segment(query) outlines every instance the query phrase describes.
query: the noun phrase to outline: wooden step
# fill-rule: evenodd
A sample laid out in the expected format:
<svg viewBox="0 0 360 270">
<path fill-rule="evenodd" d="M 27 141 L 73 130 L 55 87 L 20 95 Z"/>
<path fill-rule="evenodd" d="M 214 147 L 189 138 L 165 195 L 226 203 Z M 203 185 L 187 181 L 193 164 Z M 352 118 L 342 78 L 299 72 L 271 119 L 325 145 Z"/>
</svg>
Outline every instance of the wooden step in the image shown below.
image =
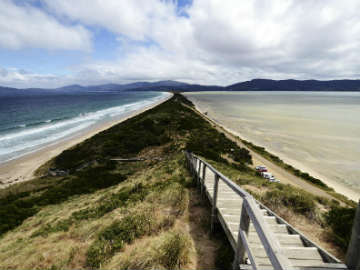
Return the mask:
<svg viewBox="0 0 360 270">
<path fill-rule="evenodd" d="M 289 246 L 294 247 L 304 247 L 304 245 L 299 235 L 283 234 L 276 234 L 276 238 L 277 238 L 281 246 L 285 247 Z M 250 232 L 248 236 L 248 240 L 250 245 L 260 245 L 261 241 L 259 237 L 256 232 Z M 237 230 L 232 232 L 233 236 L 234 234 L 234 239 L 237 239 Z"/>
<path fill-rule="evenodd" d="M 273 233 L 278 234 L 276 233 L 281 233 L 285 234 L 288 233 L 288 230 L 286 225 L 284 224 L 269 224 L 269 226 L 268 226 Z M 252 232 L 256 232 L 254 225 L 251 222 L 249 228 L 249 233 Z"/>
<path fill-rule="evenodd" d="M 269 224 L 268 226 L 271 231 L 276 234 L 284 234 L 288 233 L 288 231 L 286 225 L 282 224 Z M 228 222 L 228 225 L 231 231 L 236 231 L 238 230 L 239 222 Z M 249 228 L 249 233 L 254 232 L 256 232 L 254 225 L 251 222 Z"/>
<path fill-rule="evenodd" d="M 220 208 L 240 209 L 241 211 L 242 205 L 242 201 L 234 200 L 229 201 L 225 201 L 219 200 L 217 203 L 217 207 Z"/>
<path fill-rule="evenodd" d="M 313 247 L 284 247 L 283 250 L 286 257 L 290 259 L 305 260 L 318 260 L 322 261 L 322 258 L 317 248 Z M 256 258 L 266 258 L 268 257 L 265 250 L 263 246 L 259 245 L 253 245 L 255 246 L 251 246 L 251 249 L 253 253 L 254 253 Z"/>
<path fill-rule="evenodd" d="M 219 211 L 223 214 L 228 215 L 239 215 L 240 217 L 241 209 L 242 208 L 223 208 L 218 206 Z"/>
<path fill-rule="evenodd" d="M 227 222 L 239 224 L 240 222 L 240 210 L 239 213 L 235 215 L 224 214 L 222 215 L 225 221 Z"/>
<path fill-rule="evenodd" d="M 266 223 L 274 225 L 278 224 L 278 223 L 275 217 L 273 216 L 264 216 L 264 219 Z"/>
<path fill-rule="evenodd" d="M 224 214 L 222 215 L 224 219 L 226 222 L 237 223 L 237 224 L 240 223 L 240 210 L 239 213 L 235 215 Z M 276 225 L 278 224 L 275 217 L 271 216 L 264 216 L 265 222 L 268 224 L 272 225 Z"/>
<path fill-rule="evenodd" d="M 313 269 L 319 268 L 332 269 L 325 266 L 328 265 L 321 260 L 314 260 L 308 259 L 310 260 L 293 259 L 289 259 L 292 266 L 297 267 L 301 267 Z M 272 265 L 269 259 L 267 258 L 255 258 L 257 264 L 260 268 L 261 270 L 261 267 L 272 267 Z"/>
</svg>

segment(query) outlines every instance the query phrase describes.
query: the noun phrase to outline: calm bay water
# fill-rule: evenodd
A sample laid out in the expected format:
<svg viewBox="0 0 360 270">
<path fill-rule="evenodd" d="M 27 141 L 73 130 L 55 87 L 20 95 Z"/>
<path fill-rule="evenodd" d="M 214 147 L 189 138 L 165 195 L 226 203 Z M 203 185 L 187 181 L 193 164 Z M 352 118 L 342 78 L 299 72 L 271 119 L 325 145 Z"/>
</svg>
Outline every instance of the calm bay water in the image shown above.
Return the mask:
<svg viewBox="0 0 360 270">
<path fill-rule="evenodd" d="M 348 186 L 360 193 L 360 93 L 319 92 L 211 92 L 204 93 L 188 93 L 188 97 L 203 111 L 207 111 L 209 116 L 235 132 L 239 133 L 242 137 L 266 148 L 270 151 L 303 170 L 307 170 L 315 176 Z"/>
<path fill-rule="evenodd" d="M 50 93 L 48 92 L 32 94 L 29 90 L 29 94 L 0 95 L 0 163 L 10 160 L 48 145 L 73 136 L 96 126 L 119 119 L 133 112 L 158 101 L 170 95 L 169 93 L 153 92 L 88 92 L 66 93 L 58 92 Z"/>
</svg>

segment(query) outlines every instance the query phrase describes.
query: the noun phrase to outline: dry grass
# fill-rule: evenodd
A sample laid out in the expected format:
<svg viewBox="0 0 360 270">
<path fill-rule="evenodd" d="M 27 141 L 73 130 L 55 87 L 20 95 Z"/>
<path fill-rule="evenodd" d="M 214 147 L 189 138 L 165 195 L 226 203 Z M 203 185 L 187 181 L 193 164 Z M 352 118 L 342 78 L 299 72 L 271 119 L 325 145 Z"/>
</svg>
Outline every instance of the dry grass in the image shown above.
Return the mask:
<svg viewBox="0 0 360 270">
<path fill-rule="evenodd" d="M 335 245 L 332 240 L 328 236 L 327 230 L 322 225 L 315 221 L 295 213 L 289 209 L 284 207 L 276 208 L 276 213 L 287 221 L 287 222 L 300 231 L 305 235 L 311 240 L 338 258 L 344 260 L 345 256 L 344 252 L 340 248 Z"/>
<path fill-rule="evenodd" d="M 150 231 L 115 251 L 101 263 L 101 267 L 105 269 L 121 268 L 142 269 L 173 269 L 178 268 L 193 269 L 198 268 L 215 269 L 215 259 L 219 241 L 211 239 L 209 232 L 208 209 L 192 186 L 192 181 L 184 165 L 184 156 L 180 153 L 156 162 L 150 160 L 144 170 L 138 171 L 125 181 L 115 186 L 89 194 L 74 196 L 65 202 L 45 207 L 35 215 L 24 221 L 22 225 L 2 236 L 0 247 L 0 269 L 82 269 L 87 268 L 88 250 L 94 244 L 105 229 L 111 227 L 114 222 L 128 216 L 138 215 L 142 213 L 148 215 L 154 223 Z M 100 205 L 114 194 L 126 187 L 130 187 L 140 183 L 149 189 L 144 200 L 131 202 L 127 205 L 113 210 L 99 218 L 93 218 L 82 220 L 71 220 L 72 214 L 78 210 L 93 208 Z M 71 221 L 68 229 L 41 234 L 35 234 L 48 226 L 56 224 L 62 221 Z M 158 149 L 152 148 L 149 156 L 156 157 L 162 152 Z"/>
</svg>

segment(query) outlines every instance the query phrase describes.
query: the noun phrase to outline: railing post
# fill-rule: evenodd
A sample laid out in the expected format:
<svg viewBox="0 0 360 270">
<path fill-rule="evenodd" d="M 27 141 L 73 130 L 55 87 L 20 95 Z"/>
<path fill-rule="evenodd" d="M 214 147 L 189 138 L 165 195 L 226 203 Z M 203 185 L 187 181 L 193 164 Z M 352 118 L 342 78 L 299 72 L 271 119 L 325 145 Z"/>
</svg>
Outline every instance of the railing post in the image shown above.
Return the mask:
<svg viewBox="0 0 360 270">
<path fill-rule="evenodd" d="M 192 176 L 195 177 L 195 171 L 196 163 L 196 159 L 193 155 L 192 158 Z"/>
<path fill-rule="evenodd" d="M 201 168 L 201 164 L 202 164 L 201 160 L 199 158 L 199 165 L 197 169 L 197 183 L 201 188 L 200 184 L 201 186 L 200 178 L 201 180 L 200 172 Z"/>
<path fill-rule="evenodd" d="M 218 188 L 219 179 L 219 175 L 215 173 L 214 177 L 214 181 L 213 198 L 212 210 L 211 219 L 211 232 L 214 232 L 214 228 L 216 219 L 216 211 Z"/>
<path fill-rule="evenodd" d="M 353 225 L 351 238 L 347 252 L 345 261 L 348 268 L 352 270 L 360 270 L 360 200 L 357 208 Z"/>
<path fill-rule="evenodd" d="M 187 152 L 185 152 L 186 164 L 187 168 L 191 171 L 190 160 L 189 153 Z"/>
<path fill-rule="evenodd" d="M 246 196 L 243 200 L 242 208 L 240 218 L 238 233 L 237 242 L 237 247 L 234 258 L 233 267 L 234 270 L 238 270 L 241 263 L 244 263 L 245 250 L 245 246 L 242 242 L 242 240 L 240 232 L 241 230 L 245 232 L 246 235 L 248 235 L 249 227 L 250 223 L 250 219 L 245 206 L 246 202 Z"/>
<path fill-rule="evenodd" d="M 202 173 L 201 188 L 201 195 L 203 195 L 203 193 L 205 186 L 204 188 L 205 183 L 206 171 L 206 165 L 204 162 L 203 167 Z"/>
<path fill-rule="evenodd" d="M 194 177 L 196 177 L 196 171 L 197 165 L 199 160 L 195 157 L 194 158 Z"/>
</svg>

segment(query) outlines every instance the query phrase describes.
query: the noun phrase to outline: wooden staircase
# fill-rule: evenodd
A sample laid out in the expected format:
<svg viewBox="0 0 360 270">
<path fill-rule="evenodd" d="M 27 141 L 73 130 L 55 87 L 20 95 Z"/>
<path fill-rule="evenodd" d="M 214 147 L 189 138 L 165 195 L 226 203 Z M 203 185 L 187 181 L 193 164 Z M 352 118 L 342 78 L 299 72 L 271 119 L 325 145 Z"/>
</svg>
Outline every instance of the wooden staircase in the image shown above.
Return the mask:
<svg viewBox="0 0 360 270">
<path fill-rule="evenodd" d="M 218 220 L 223 228 L 235 252 L 235 259 L 233 265 L 234 269 L 259 269 L 263 270 L 272 269 L 306 269 L 310 270 L 331 269 L 348 269 L 346 265 L 342 263 L 336 258 L 314 243 L 269 209 L 257 201 L 249 194 L 215 169 L 211 165 L 192 154 L 186 153 L 189 168 L 197 182 L 202 192 L 209 200 L 212 206 L 212 228 L 215 221 Z"/>
</svg>

